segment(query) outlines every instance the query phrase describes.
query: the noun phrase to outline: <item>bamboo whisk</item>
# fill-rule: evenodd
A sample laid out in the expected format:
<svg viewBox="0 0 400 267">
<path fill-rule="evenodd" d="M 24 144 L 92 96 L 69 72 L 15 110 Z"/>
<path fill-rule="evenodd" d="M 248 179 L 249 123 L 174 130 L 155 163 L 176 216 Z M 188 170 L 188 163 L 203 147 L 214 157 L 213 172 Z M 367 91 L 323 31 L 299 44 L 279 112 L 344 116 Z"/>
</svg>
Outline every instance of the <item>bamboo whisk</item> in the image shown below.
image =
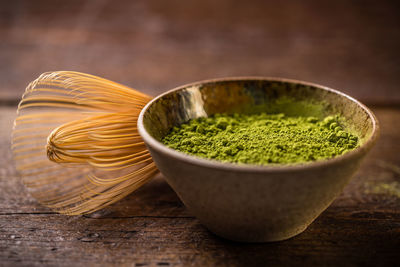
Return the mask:
<svg viewBox="0 0 400 267">
<path fill-rule="evenodd" d="M 141 110 L 152 97 L 117 83 L 88 74 L 66 71 L 45 73 L 28 85 L 19 105 L 12 135 L 12 148 L 16 165 L 24 183 L 34 198 L 43 204 L 58 212 L 71 215 L 91 213 L 121 199 L 151 179 L 158 171 L 137 130 L 136 121 Z"/>
</svg>

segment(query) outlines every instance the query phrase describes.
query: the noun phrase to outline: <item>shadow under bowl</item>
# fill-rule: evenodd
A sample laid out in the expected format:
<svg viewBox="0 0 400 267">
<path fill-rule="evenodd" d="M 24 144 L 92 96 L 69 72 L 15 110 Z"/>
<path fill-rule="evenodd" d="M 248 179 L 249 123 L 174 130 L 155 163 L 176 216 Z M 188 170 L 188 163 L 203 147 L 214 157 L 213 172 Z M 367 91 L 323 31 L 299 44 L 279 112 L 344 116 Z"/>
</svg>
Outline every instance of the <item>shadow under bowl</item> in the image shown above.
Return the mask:
<svg viewBox="0 0 400 267">
<path fill-rule="evenodd" d="M 359 166 L 361 161 L 375 143 L 379 132 L 378 122 L 372 112 L 358 101 L 338 91 L 322 86 L 306 82 L 276 78 L 245 77 L 218 79 L 198 82 L 176 88 L 155 98 L 142 110 L 138 120 L 138 129 L 158 168 L 186 206 L 206 227 L 216 234 L 231 240 L 247 242 L 263 242 L 284 240 L 294 236 L 305 230 L 332 202 L 341 192 Z M 331 159 L 301 164 L 281 165 L 258 165 L 226 163 L 185 154 L 169 148 L 161 143 L 162 138 L 169 132 L 171 128 L 192 119 L 219 113 L 253 113 L 263 111 L 277 113 L 284 111 L 288 115 L 314 116 L 321 118 L 330 115 L 339 114 L 346 119 L 344 123 L 345 130 L 356 134 L 359 138 L 360 146 L 349 152 Z M 294 99 L 290 103 L 278 99 Z M 306 102 L 315 104 L 309 105 L 302 106 Z"/>
</svg>

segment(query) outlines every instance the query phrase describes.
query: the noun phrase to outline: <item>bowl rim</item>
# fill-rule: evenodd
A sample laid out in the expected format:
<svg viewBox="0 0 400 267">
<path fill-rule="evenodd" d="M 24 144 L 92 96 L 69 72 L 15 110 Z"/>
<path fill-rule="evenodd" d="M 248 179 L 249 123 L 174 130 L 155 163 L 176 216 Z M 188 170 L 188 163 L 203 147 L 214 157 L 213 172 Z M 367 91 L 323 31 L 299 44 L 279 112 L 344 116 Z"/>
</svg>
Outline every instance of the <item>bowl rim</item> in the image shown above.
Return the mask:
<svg viewBox="0 0 400 267">
<path fill-rule="evenodd" d="M 169 90 L 155 97 L 147 103 L 140 113 L 137 122 L 137 127 L 140 134 L 146 145 L 177 160 L 196 165 L 212 168 L 242 172 L 274 172 L 306 170 L 312 168 L 317 168 L 327 165 L 336 164 L 367 153 L 372 147 L 379 136 L 380 129 L 378 120 L 371 110 L 359 101 L 352 97 L 340 91 L 318 84 L 300 80 L 276 77 L 248 76 L 237 76 L 233 77 L 229 77 L 210 79 L 198 81 L 182 85 Z M 221 82 L 226 82 L 228 81 L 265 81 L 278 82 L 295 83 L 307 86 L 311 86 L 334 93 L 346 98 L 355 103 L 365 111 L 371 119 L 372 123 L 372 132 L 369 138 L 360 146 L 342 155 L 333 158 L 311 162 L 287 164 L 260 165 L 252 164 L 240 164 L 228 162 L 223 162 L 216 160 L 203 158 L 181 152 L 168 147 L 151 136 L 144 127 L 144 115 L 152 104 L 161 98 L 173 92 L 185 89 L 194 86 L 198 86 L 203 84 Z"/>
</svg>

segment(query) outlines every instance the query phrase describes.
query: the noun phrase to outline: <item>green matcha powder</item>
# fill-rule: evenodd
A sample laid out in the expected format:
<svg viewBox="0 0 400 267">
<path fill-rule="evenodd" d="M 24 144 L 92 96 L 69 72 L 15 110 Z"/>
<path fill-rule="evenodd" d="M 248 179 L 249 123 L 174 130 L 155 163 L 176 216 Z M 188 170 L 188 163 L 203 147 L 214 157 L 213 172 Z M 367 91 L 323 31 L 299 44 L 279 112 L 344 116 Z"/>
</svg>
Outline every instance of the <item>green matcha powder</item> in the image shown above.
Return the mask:
<svg viewBox="0 0 400 267">
<path fill-rule="evenodd" d="M 161 141 L 170 148 L 189 154 L 205 158 L 219 160 L 225 162 L 255 164 L 278 164 L 301 163 L 331 158 L 345 153 L 358 146 L 358 138 L 354 135 L 344 131 L 339 122 L 343 119 L 339 116 L 329 116 L 322 120 L 312 117 L 289 117 L 284 114 L 271 114 L 262 113 L 249 115 L 243 114 L 216 114 L 210 117 L 193 119 L 172 129 Z"/>
</svg>

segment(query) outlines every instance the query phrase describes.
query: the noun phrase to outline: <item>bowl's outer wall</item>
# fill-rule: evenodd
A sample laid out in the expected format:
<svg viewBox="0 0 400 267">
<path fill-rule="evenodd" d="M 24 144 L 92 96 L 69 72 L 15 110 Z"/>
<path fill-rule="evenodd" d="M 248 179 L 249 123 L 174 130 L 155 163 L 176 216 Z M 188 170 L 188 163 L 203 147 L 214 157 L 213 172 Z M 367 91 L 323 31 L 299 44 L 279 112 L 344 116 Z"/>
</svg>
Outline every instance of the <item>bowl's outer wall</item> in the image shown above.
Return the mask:
<svg viewBox="0 0 400 267">
<path fill-rule="evenodd" d="M 259 172 L 230 170 L 222 170 L 218 168 L 200 166 L 186 161 L 179 161 L 167 154 L 150 147 L 149 148 L 154 161 L 169 183 L 190 211 L 207 227 L 216 234 L 235 241 L 260 242 L 284 240 L 302 232 L 322 211 L 326 209 L 342 190 L 359 166 L 361 157 L 355 157 L 351 160 L 304 170 L 276 172 Z"/>
<path fill-rule="evenodd" d="M 328 160 L 321 164 L 310 163 L 306 168 L 265 168 L 239 168 L 233 164 L 223 165 L 211 161 L 198 160 L 194 157 L 169 149 L 158 142 L 172 127 L 190 119 L 222 112 L 251 112 L 271 101 L 282 96 L 287 96 L 300 100 L 313 100 L 325 102 L 324 110 L 320 111 L 322 116 L 339 113 L 348 120 L 347 128 L 360 136 L 363 142 L 369 138 L 377 126 L 372 115 L 356 101 L 336 91 L 312 85 L 276 80 L 225 80 L 194 84 L 168 92 L 152 101 L 142 112 L 142 119 L 139 119 L 139 131 L 144 139 L 157 166 L 187 207 L 201 222 L 218 235 L 237 241 L 259 242 L 283 240 L 302 232 L 338 195 L 357 169 L 361 160 L 372 146 L 373 141 L 352 152 L 333 160 Z"/>
</svg>

